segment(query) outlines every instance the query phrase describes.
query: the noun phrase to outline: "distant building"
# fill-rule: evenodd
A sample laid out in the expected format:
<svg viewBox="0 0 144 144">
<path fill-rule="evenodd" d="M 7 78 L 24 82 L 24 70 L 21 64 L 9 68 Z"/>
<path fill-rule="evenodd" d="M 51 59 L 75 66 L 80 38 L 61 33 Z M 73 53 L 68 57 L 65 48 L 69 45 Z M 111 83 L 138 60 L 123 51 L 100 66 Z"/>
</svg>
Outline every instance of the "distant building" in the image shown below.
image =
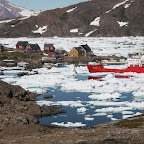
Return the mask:
<svg viewBox="0 0 144 144">
<path fill-rule="evenodd" d="M 60 56 L 58 52 L 49 52 L 48 54 L 48 58 L 51 59 L 56 59 L 60 58 Z"/>
<path fill-rule="evenodd" d="M 41 50 L 38 44 L 28 44 L 25 49 L 24 52 L 24 53 L 29 54 L 41 52 Z"/>
<path fill-rule="evenodd" d="M 58 52 L 60 56 L 61 57 L 69 55 L 67 54 L 69 53 L 65 50 L 57 50 L 54 52 Z"/>
<path fill-rule="evenodd" d="M 26 41 L 18 41 L 17 45 L 16 43 L 16 48 L 17 52 L 24 52 L 24 51 L 26 47 L 29 43 Z"/>
<path fill-rule="evenodd" d="M 44 51 L 47 52 L 54 52 L 55 50 L 55 48 L 53 44 L 44 44 Z"/>
<path fill-rule="evenodd" d="M 81 47 L 74 47 L 68 54 L 68 56 L 75 56 L 76 57 L 85 56 L 85 50 Z"/>
<path fill-rule="evenodd" d="M 85 56 L 92 56 L 93 54 L 93 53 L 90 47 L 86 44 L 87 45 L 81 45 L 81 46 L 85 51 Z"/>
</svg>

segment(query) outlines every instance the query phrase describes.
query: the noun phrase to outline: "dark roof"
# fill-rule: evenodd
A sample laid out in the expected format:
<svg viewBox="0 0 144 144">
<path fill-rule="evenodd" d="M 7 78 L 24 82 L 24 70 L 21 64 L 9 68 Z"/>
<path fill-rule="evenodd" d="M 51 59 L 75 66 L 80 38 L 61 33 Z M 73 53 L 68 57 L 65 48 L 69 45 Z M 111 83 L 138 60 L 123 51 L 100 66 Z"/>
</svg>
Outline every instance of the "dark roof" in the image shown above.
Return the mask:
<svg viewBox="0 0 144 144">
<path fill-rule="evenodd" d="M 84 54 L 84 49 L 83 51 L 82 47 L 75 47 L 75 48 L 78 52 L 80 54 Z"/>
<path fill-rule="evenodd" d="M 29 44 L 33 51 L 34 50 L 40 50 L 40 48 L 38 44 Z"/>
<path fill-rule="evenodd" d="M 45 47 L 53 47 L 53 44 L 44 44 Z"/>
<path fill-rule="evenodd" d="M 26 47 L 28 43 L 27 41 L 17 41 L 19 42 L 15 45 L 19 46 L 23 46 Z"/>
<path fill-rule="evenodd" d="M 91 49 L 87 44 L 85 45 L 81 45 L 82 49 L 83 48 L 88 52 L 92 51 L 91 50 Z"/>
</svg>

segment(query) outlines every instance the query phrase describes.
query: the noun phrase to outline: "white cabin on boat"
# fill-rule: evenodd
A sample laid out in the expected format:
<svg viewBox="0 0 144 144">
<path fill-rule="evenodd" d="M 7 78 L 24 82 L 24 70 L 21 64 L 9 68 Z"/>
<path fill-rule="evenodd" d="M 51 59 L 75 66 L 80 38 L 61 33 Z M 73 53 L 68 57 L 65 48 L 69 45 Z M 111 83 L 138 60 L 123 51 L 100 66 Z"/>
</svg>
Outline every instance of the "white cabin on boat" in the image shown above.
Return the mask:
<svg viewBox="0 0 144 144">
<path fill-rule="evenodd" d="M 129 54 L 129 56 L 127 60 L 128 62 L 128 67 L 133 66 L 141 66 L 141 62 L 142 64 L 141 60 L 140 53 L 138 54 Z"/>
</svg>

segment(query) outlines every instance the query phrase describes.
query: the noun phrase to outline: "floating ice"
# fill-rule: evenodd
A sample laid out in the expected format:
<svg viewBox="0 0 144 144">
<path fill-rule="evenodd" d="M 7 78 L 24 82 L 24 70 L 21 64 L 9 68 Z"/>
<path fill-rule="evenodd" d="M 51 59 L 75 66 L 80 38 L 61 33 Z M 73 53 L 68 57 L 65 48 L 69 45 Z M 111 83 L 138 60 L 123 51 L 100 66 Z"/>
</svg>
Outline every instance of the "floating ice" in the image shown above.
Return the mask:
<svg viewBox="0 0 144 144">
<path fill-rule="evenodd" d="M 119 119 L 113 118 L 110 119 L 113 121 L 115 121 Z"/>
<path fill-rule="evenodd" d="M 82 122 L 71 123 L 73 122 L 68 122 L 65 124 L 64 122 L 60 123 L 54 122 L 50 124 L 55 125 L 66 127 L 83 127 L 87 125 L 85 124 L 80 123 Z"/>
<path fill-rule="evenodd" d="M 107 108 L 97 109 L 94 111 L 99 112 L 104 112 L 108 113 L 112 112 L 113 113 L 117 113 L 121 112 L 125 110 L 131 110 L 133 108 L 131 107 L 109 107 Z"/>
<path fill-rule="evenodd" d="M 83 107 L 84 106 L 81 101 L 58 101 L 54 102 L 50 101 L 37 101 L 37 104 L 42 105 L 48 105 L 49 107 L 50 103 L 52 105 L 60 105 L 64 106 L 77 107 Z"/>
<path fill-rule="evenodd" d="M 93 116 L 106 116 L 108 114 L 104 113 L 97 113 L 95 114 L 91 115 Z"/>
<path fill-rule="evenodd" d="M 87 109 L 84 107 L 82 107 L 78 109 L 77 108 L 77 112 L 81 114 L 85 114 L 85 113 Z"/>
<path fill-rule="evenodd" d="M 129 111 L 124 111 L 121 113 L 125 115 L 128 114 L 133 114 L 135 112 Z"/>
<path fill-rule="evenodd" d="M 89 98 L 94 99 L 99 99 L 97 100 L 102 99 L 115 99 L 120 97 L 122 95 L 120 93 L 116 92 L 114 93 L 110 94 L 112 93 L 104 93 L 96 95 L 95 94 L 88 96 Z"/>
<path fill-rule="evenodd" d="M 87 121 L 93 121 L 95 119 L 90 117 L 88 117 L 83 118 Z"/>
<path fill-rule="evenodd" d="M 142 91 L 138 90 L 138 91 L 131 93 L 134 95 L 132 96 L 140 97 L 144 97 L 144 91 Z"/>
<path fill-rule="evenodd" d="M 112 115 L 107 115 L 108 118 L 112 118 L 114 116 Z"/>
<path fill-rule="evenodd" d="M 131 117 L 133 117 L 133 115 L 123 115 L 122 118 L 125 119 Z"/>
</svg>

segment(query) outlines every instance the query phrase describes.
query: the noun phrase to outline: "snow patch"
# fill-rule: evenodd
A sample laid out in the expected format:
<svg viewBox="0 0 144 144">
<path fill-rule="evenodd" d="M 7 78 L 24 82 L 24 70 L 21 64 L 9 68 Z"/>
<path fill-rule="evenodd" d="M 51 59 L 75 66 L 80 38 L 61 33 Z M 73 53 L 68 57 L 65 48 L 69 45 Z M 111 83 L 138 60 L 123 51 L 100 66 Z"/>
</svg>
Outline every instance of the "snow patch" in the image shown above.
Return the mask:
<svg viewBox="0 0 144 144">
<path fill-rule="evenodd" d="M 96 31 L 98 30 L 96 29 L 92 31 L 91 31 L 86 34 L 85 33 L 85 37 L 88 37 L 89 36 Z"/>
<path fill-rule="evenodd" d="M 127 4 L 126 3 L 125 8 L 127 8 L 132 4 Z"/>
<path fill-rule="evenodd" d="M 77 7 L 75 7 L 73 8 L 66 11 L 68 13 L 69 13 L 75 10 Z"/>
<path fill-rule="evenodd" d="M 78 33 L 78 29 L 71 29 L 70 32 L 73 33 Z"/>
<path fill-rule="evenodd" d="M 123 22 L 117 21 L 120 27 L 127 26 L 128 26 L 128 22 Z"/>
<path fill-rule="evenodd" d="M 8 23 L 15 20 L 16 19 L 11 19 L 9 20 L 4 20 L 0 21 L 0 23 Z"/>
<path fill-rule="evenodd" d="M 100 17 L 97 17 L 95 20 L 90 23 L 90 25 L 99 26 L 100 26 L 100 22 L 99 24 L 100 20 Z"/>
<path fill-rule="evenodd" d="M 122 2 L 115 5 L 113 8 L 114 9 L 121 6 L 122 5 L 123 5 L 128 1 L 130 0 L 126 0 Z"/>
<path fill-rule="evenodd" d="M 47 30 L 47 26 L 42 26 L 44 27 L 39 27 L 39 29 L 31 32 L 35 33 L 39 33 L 42 34 L 46 32 Z"/>
</svg>

